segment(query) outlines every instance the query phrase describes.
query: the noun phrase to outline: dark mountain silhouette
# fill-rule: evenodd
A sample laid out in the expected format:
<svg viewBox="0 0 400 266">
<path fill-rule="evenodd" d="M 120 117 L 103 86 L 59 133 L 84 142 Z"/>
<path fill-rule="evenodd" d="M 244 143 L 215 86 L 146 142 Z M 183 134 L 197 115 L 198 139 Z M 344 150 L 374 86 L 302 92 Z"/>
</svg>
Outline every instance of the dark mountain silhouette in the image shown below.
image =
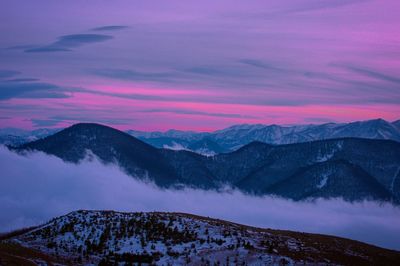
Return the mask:
<svg viewBox="0 0 400 266">
<path fill-rule="evenodd" d="M 165 186 L 177 182 L 177 177 L 174 171 L 171 167 L 165 160 L 159 150 L 121 131 L 105 126 L 97 124 L 82 123 L 74 125 L 46 138 L 25 144 L 17 148 L 20 150 L 37 150 L 54 155 L 66 161 L 70 162 L 77 163 L 91 153 L 95 155 L 104 163 L 117 163 L 128 173 L 140 178 L 148 178 L 154 181 L 159 185 Z"/>
<path fill-rule="evenodd" d="M 285 145 L 271 145 L 260 142 L 253 142 L 231 153 L 224 153 L 213 156 L 206 156 L 183 150 L 179 151 L 155 148 L 127 134 L 112 128 L 96 124 L 77 124 L 46 138 L 17 147 L 17 151 L 37 150 L 60 157 L 66 161 L 77 163 L 90 154 L 96 155 L 103 163 L 116 163 L 129 174 L 137 178 L 150 180 L 163 187 L 179 187 L 183 185 L 197 188 L 218 189 L 225 185 L 237 188 L 245 192 L 260 195 L 273 194 L 297 200 L 319 197 L 327 198 L 340 197 L 351 201 L 369 199 L 398 202 L 400 198 L 400 143 L 393 141 L 350 138 L 333 139 Z"/>
</svg>

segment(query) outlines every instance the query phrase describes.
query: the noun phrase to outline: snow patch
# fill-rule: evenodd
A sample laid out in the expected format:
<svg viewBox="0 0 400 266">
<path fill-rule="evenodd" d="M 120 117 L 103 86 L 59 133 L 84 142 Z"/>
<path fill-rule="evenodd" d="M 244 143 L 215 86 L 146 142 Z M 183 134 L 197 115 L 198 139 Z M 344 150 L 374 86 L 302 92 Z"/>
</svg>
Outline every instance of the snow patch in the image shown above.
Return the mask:
<svg viewBox="0 0 400 266">
<path fill-rule="evenodd" d="M 193 152 L 195 152 L 202 155 L 209 157 L 215 156 L 216 154 L 216 152 L 212 151 L 208 150 L 210 149 L 203 148 L 202 149 L 198 149 Z"/>
<path fill-rule="evenodd" d="M 328 176 L 326 175 L 324 175 L 320 181 L 320 182 L 317 186 L 318 189 L 320 189 L 326 186 L 328 180 Z"/>
<path fill-rule="evenodd" d="M 170 145 L 164 144 L 163 147 L 164 149 L 177 150 L 175 151 L 180 150 L 188 150 L 187 148 L 180 144 L 175 142 L 172 142 L 172 145 Z"/>
</svg>

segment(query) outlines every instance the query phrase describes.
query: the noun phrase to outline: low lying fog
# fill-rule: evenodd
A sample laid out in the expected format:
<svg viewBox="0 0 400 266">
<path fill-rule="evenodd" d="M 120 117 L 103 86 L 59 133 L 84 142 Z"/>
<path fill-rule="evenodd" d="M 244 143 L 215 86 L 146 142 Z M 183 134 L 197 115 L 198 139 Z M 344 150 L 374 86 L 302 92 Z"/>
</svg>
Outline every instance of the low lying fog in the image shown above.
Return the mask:
<svg viewBox="0 0 400 266">
<path fill-rule="evenodd" d="M 95 160 L 77 165 L 66 163 L 55 157 L 39 153 L 32 153 L 25 157 L 16 154 L 0 146 L 0 232 L 43 223 L 55 216 L 59 216 L 78 209 L 103 209 L 123 211 L 168 211 L 185 212 L 218 218 L 254 226 L 336 235 L 358 240 L 389 248 L 400 250 L 400 208 L 387 204 L 382 205 L 374 202 L 349 203 L 339 199 L 329 200 L 319 200 L 315 202 L 297 202 L 271 197 L 255 197 L 245 195 L 237 191 L 221 193 L 191 189 L 179 190 L 161 190 L 153 185 L 140 182 L 125 174 L 112 164 L 106 166 Z"/>
</svg>

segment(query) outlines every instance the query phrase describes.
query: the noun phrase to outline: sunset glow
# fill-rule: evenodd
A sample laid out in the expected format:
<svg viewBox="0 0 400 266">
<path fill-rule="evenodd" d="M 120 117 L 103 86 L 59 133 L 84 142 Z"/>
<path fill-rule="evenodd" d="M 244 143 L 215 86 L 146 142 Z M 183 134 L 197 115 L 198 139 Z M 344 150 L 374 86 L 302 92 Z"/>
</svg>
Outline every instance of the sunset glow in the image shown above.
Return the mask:
<svg viewBox="0 0 400 266">
<path fill-rule="evenodd" d="M 0 126 L 32 129 L 42 127 L 63 127 L 79 122 L 97 122 L 121 129 L 160 130 L 174 129 L 208 131 L 242 123 L 285 124 L 343 122 L 381 118 L 391 121 L 398 119 L 400 111 L 400 35 L 398 30 L 400 23 L 400 5 L 398 1 L 357 0 L 339 1 L 248 1 L 232 3 L 228 1 L 158 1 L 105 1 L 93 3 L 80 1 L 56 2 L 47 0 L 35 1 L 7 1 L 1 2 L 0 15 L 3 21 L 0 26 Z"/>
</svg>

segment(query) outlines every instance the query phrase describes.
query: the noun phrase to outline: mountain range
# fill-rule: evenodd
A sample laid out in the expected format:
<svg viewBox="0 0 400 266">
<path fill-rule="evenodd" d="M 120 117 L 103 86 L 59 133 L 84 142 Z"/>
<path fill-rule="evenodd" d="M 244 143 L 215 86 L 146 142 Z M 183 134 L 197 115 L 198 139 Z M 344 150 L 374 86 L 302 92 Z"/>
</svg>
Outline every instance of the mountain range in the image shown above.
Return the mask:
<svg viewBox="0 0 400 266">
<path fill-rule="evenodd" d="M 110 211 L 90 211 L 80 210 L 55 218 L 40 226 L 24 229 L 0 236 L 0 260 L 6 265 L 229 265 L 396 265 L 400 259 L 400 252 L 384 249 L 356 241 L 338 237 L 289 231 L 257 228 L 220 220 L 182 213 L 125 213 Z"/>
<path fill-rule="evenodd" d="M 391 123 L 381 119 L 370 120 L 348 123 L 331 123 L 316 125 L 301 125 L 287 126 L 255 124 L 251 125 L 247 124 L 233 126 L 212 132 L 202 132 L 171 130 L 163 132 L 149 132 L 130 130 L 125 132 L 157 148 L 165 148 L 177 150 L 189 150 L 201 154 L 210 156 L 221 153 L 233 151 L 253 141 L 258 141 L 270 144 L 287 144 L 305 142 L 317 140 L 330 139 L 348 137 L 375 139 L 385 139 L 394 140 L 400 142 L 400 119 Z M 29 131 L 11 128 L 0 129 L 0 144 L 16 146 L 51 135 L 62 129 L 46 129 L 46 128 Z"/>
<path fill-rule="evenodd" d="M 317 140 L 340 138 L 349 137 L 375 139 L 385 139 L 394 140 L 400 142 L 400 119 L 391 123 L 382 119 L 375 119 L 373 120 L 362 121 L 347 123 L 329 123 L 317 125 L 312 124 L 308 125 L 301 125 L 285 126 L 275 125 L 249 124 L 235 125 L 224 129 L 211 132 L 200 132 L 171 130 L 164 132 L 148 132 L 128 130 L 127 133 L 140 139 L 156 147 L 178 149 L 178 148 L 191 150 L 206 155 L 212 155 L 223 152 L 233 151 L 253 141 L 258 141 L 270 144 L 287 144 L 305 142 Z"/>
<path fill-rule="evenodd" d="M 296 200 L 315 198 L 331 198 L 340 197 L 346 200 L 355 201 L 369 199 L 381 201 L 389 201 L 398 204 L 400 200 L 400 141 L 353 138 L 338 138 L 291 144 L 273 145 L 260 142 L 252 142 L 230 153 L 223 153 L 212 156 L 205 156 L 186 150 L 174 150 L 154 147 L 124 132 L 103 125 L 82 123 L 74 125 L 47 137 L 13 148 L 20 153 L 35 150 L 54 155 L 68 162 L 78 163 L 87 156 L 94 155 L 104 163 L 116 163 L 128 174 L 139 179 L 153 182 L 161 187 L 178 188 L 184 186 L 196 188 L 218 190 L 228 186 L 249 194 L 262 195 L 275 195 Z"/>
<path fill-rule="evenodd" d="M 25 143 L 40 139 L 53 134 L 63 129 L 54 129 L 44 128 L 33 130 L 32 131 L 15 128 L 1 128 L 0 131 L 0 144 L 11 146 L 16 146 L 21 145 Z"/>
</svg>

